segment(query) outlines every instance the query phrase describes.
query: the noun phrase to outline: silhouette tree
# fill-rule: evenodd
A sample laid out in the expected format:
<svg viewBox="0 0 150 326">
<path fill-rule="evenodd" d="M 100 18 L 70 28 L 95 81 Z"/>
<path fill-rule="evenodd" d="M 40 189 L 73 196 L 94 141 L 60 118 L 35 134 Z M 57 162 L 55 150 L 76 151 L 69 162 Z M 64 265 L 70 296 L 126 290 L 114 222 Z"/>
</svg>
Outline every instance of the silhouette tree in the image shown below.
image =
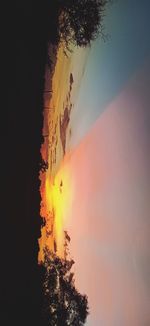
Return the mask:
<svg viewBox="0 0 150 326">
<path fill-rule="evenodd" d="M 51 252 L 48 248 L 45 248 L 44 253 L 44 266 L 46 269 L 44 285 L 45 301 L 45 311 L 49 320 L 50 325 L 61 326 L 73 325 L 74 326 L 80 326 L 84 325 L 88 314 L 88 300 L 86 295 L 81 295 L 75 287 L 74 273 L 72 273 L 71 269 L 74 263 L 73 260 L 66 259 L 62 259 L 55 254 Z"/>
<path fill-rule="evenodd" d="M 71 42 L 75 45 L 84 47 L 90 44 L 92 40 L 94 40 L 100 32 L 103 36 L 103 27 L 102 23 L 104 12 L 106 5 L 110 0 L 57 0 L 59 4 L 59 36 L 60 40 L 64 40 L 67 47 Z"/>
<path fill-rule="evenodd" d="M 44 161 L 45 160 L 41 158 L 39 165 L 40 165 L 40 171 L 43 173 L 47 171 L 48 167 L 48 162 Z"/>
</svg>

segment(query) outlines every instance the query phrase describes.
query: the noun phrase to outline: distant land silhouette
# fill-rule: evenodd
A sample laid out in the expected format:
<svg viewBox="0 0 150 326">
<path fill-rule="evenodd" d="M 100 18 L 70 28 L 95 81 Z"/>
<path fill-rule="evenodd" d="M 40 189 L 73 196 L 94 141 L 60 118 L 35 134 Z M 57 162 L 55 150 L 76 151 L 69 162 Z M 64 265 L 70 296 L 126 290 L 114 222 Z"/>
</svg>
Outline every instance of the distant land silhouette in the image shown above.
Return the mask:
<svg viewBox="0 0 150 326">
<path fill-rule="evenodd" d="M 45 66 L 49 67 L 50 74 L 48 84 L 51 82 L 52 74 L 56 62 L 55 55 L 60 38 L 58 27 L 59 16 L 60 12 L 59 7 L 65 5 L 63 1 L 35 0 L 19 1 L 21 0 L 9 1 L 2 3 L 1 12 L 3 18 L 2 27 L 3 35 L 1 39 L 2 64 L 1 75 L 3 88 L 1 94 L 1 103 L 3 103 L 1 114 L 1 128 L 0 132 L 1 156 L 1 238 L 1 271 L 0 324 L 4 326 L 10 325 L 21 326 L 48 326 L 47 320 L 43 316 L 43 290 L 44 270 L 36 264 L 39 249 L 37 240 L 40 236 L 40 228 L 43 222 L 40 216 L 40 195 L 39 190 L 40 182 L 38 178 L 41 160 L 40 147 L 46 140 L 46 135 L 42 135 L 43 121 L 43 108 L 44 104 L 43 91 L 48 98 L 49 89 L 45 90 Z M 61 141 L 64 154 L 65 146 L 66 132 L 70 118 L 71 104 L 68 99 L 68 104 L 60 121 Z M 85 38 L 81 38 L 82 25 L 78 34 L 77 44 L 86 45 L 90 40 L 85 27 Z M 61 27 L 63 36 L 65 36 L 68 44 L 68 32 L 65 18 Z M 97 25 L 95 30 L 92 26 L 90 32 L 94 39 L 97 31 Z M 49 53 L 49 46 L 50 42 L 56 51 Z M 70 76 L 70 94 L 74 76 Z M 96 12 L 93 6 L 93 14 Z"/>
</svg>

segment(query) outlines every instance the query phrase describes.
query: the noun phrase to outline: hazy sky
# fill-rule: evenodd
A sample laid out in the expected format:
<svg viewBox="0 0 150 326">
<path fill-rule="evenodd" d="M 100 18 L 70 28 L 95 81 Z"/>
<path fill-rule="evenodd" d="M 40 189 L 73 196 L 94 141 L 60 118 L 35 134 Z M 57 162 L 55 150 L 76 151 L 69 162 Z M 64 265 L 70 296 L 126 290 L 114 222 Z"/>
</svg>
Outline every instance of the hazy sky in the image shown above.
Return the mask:
<svg viewBox="0 0 150 326">
<path fill-rule="evenodd" d="M 74 149 L 71 158 L 65 162 L 65 168 L 71 169 L 72 183 L 74 187 L 74 197 L 72 205 L 72 212 L 67 227 L 72 239 L 71 251 L 76 263 L 76 281 L 80 291 L 88 294 L 91 312 L 86 325 L 93 326 L 150 326 L 150 254 L 149 250 L 150 242 L 150 206 L 149 202 L 150 184 L 149 168 L 150 164 L 150 115 L 149 111 L 150 95 L 149 89 L 150 81 L 150 38 L 149 34 L 150 26 L 150 1 L 118 0 L 108 8 L 106 17 L 104 21 L 107 33 L 111 36 L 105 44 L 102 40 L 97 40 L 90 50 L 75 106 L 71 116 L 72 137 L 68 141 L 68 148 Z"/>
<path fill-rule="evenodd" d="M 71 147 L 76 145 L 89 129 L 94 121 L 107 106 L 112 99 L 117 95 L 136 71 L 144 62 L 150 53 L 150 38 L 149 34 L 150 26 L 150 2 L 147 0 L 139 1 L 141 0 L 125 0 L 127 1 L 116 0 L 113 5 L 109 5 L 104 22 L 106 32 L 109 36 L 108 42 L 107 40 L 105 44 L 103 40 L 99 39 L 93 44 L 88 56 L 85 72 L 81 82 L 80 89 L 74 111 L 72 115 L 72 137 L 70 145 Z M 79 67 L 79 57 L 75 63 L 75 67 Z"/>
<path fill-rule="evenodd" d="M 75 268 L 76 282 L 80 292 L 89 295 L 90 314 L 87 322 L 87 326 L 150 326 L 150 251 L 150 206 L 149 202 L 150 184 L 149 168 L 150 164 L 150 93 L 149 89 L 150 81 L 150 0 L 116 0 L 113 5 L 109 6 L 104 21 L 105 29 L 109 36 L 109 40 L 105 43 L 100 39 L 94 42 L 90 50 L 76 50 L 70 59 L 64 58 L 62 53 L 58 58 L 55 74 L 53 79 L 54 99 L 54 104 L 57 108 L 57 112 L 61 112 L 66 105 L 70 73 L 73 73 L 74 81 L 71 99 L 74 105 L 71 116 L 67 141 L 67 149 L 72 151 L 71 157 L 66 156 L 60 172 L 60 178 L 67 174 L 67 181 L 63 180 L 63 189 L 68 189 L 71 197 L 72 206 L 64 223 L 71 237 L 71 253 L 75 261 Z M 60 142 L 58 152 L 61 146 Z"/>
<path fill-rule="evenodd" d="M 73 153 L 69 161 L 65 163 L 65 168 L 71 170 L 72 181 L 74 192 L 71 215 L 67 227 L 72 240 L 71 251 L 76 263 L 75 272 L 77 285 L 80 291 L 88 294 L 91 312 L 87 325 L 94 326 L 100 325 L 105 326 L 141 326 L 150 324 L 150 254 L 149 250 L 150 242 L 150 206 L 149 202 L 150 184 L 149 168 L 150 164 L 150 115 L 149 108 L 150 96 L 149 92 L 150 76 L 150 61 L 127 85 L 125 89 L 111 102 Z"/>
</svg>

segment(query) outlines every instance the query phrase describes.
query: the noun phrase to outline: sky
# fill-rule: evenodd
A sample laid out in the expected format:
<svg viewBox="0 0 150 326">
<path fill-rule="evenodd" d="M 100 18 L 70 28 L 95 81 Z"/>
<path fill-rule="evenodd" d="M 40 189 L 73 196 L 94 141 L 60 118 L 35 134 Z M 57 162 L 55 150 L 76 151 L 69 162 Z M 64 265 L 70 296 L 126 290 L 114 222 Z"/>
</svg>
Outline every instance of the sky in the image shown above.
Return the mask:
<svg viewBox="0 0 150 326">
<path fill-rule="evenodd" d="M 65 164 L 66 170 L 68 165 L 70 169 L 74 187 L 74 198 L 72 204 L 72 214 L 66 225 L 72 240 L 70 250 L 76 262 L 75 271 L 77 285 L 81 292 L 87 293 L 89 298 L 90 312 L 87 324 L 91 326 L 97 325 L 108 326 L 131 325 L 139 326 L 150 324 L 150 285 L 149 281 L 150 263 L 149 241 L 150 223 L 149 219 L 150 213 L 149 195 L 150 189 L 150 180 L 149 173 L 150 157 L 149 152 L 150 144 L 149 81 L 150 61 L 128 84 L 124 90 L 109 104 L 107 108 L 95 123 Z"/>
<path fill-rule="evenodd" d="M 100 38 L 93 43 L 89 53 L 83 78 L 82 79 L 75 109 L 72 115 L 72 135 L 73 135 L 70 146 L 71 148 L 77 145 L 96 119 L 107 106 L 112 99 L 121 91 L 130 78 L 149 56 L 150 50 L 149 32 L 150 26 L 150 4 L 148 0 L 140 1 L 129 0 L 125 1 L 117 0 L 113 4 L 108 6 L 104 20 L 104 26 L 106 35 L 108 35 L 108 40 L 105 42 Z"/>
<path fill-rule="evenodd" d="M 104 21 L 106 32 L 109 36 L 107 43 L 100 39 L 95 42 L 89 52 L 75 107 L 71 117 L 72 138 L 68 142 L 68 148 L 74 150 L 67 164 L 71 168 L 74 185 L 74 197 L 71 217 L 67 226 L 72 240 L 71 252 L 76 261 L 75 272 L 77 285 L 81 292 L 85 293 L 89 296 L 90 314 L 86 325 L 118 326 L 122 325 L 141 326 L 150 324 L 150 284 L 149 280 L 150 266 L 149 239 L 150 221 L 149 222 L 150 210 L 149 200 L 150 184 L 149 172 L 150 158 L 149 152 L 150 144 L 150 116 L 149 109 L 150 97 L 149 93 L 150 75 L 150 41 L 149 37 L 150 23 L 150 6 L 149 1 L 118 1 L 108 8 Z"/>
<path fill-rule="evenodd" d="M 74 77 L 73 91 L 71 98 L 73 105 L 69 127 L 72 133 L 67 135 L 67 152 L 62 162 L 62 155 L 61 145 L 58 140 L 57 150 L 61 153 L 57 167 L 57 169 L 61 161 L 60 179 L 69 172 L 66 183 L 64 178 L 64 188 L 70 187 L 71 201 L 66 203 L 70 209 L 67 213 L 67 218 L 63 222 L 71 237 L 71 245 L 70 252 L 75 261 L 75 269 L 76 285 L 81 293 L 86 293 L 89 299 L 90 313 L 86 325 L 91 326 L 148 326 L 150 322 L 150 282 L 149 278 L 150 266 L 149 240 L 150 236 L 150 207 L 149 202 L 150 180 L 149 172 L 150 158 L 150 115 L 149 111 L 150 95 L 149 91 L 150 79 L 150 4 L 148 0 L 124 1 L 118 0 L 108 6 L 104 20 L 105 31 L 109 39 L 105 42 L 99 37 L 88 50 L 82 50 L 76 49 L 69 59 L 65 58 L 62 53 L 59 54 L 53 81 L 54 94 L 52 104 L 57 106 L 57 112 L 62 113 L 68 90 L 68 82 L 71 71 Z"/>
</svg>

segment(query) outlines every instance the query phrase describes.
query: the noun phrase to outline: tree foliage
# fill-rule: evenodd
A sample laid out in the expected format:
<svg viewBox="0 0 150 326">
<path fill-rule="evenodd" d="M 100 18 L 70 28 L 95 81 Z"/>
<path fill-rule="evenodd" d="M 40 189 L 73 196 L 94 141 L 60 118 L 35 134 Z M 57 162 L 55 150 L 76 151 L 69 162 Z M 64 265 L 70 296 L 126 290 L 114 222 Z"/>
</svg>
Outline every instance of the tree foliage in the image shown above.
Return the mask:
<svg viewBox="0 0 150 326">
<path fill-rule="evenodd" d="M 41 158 L 39 165 L 40 165 L 40 171 L 43 173 L 47 171 L 48 167 L 48 162 L 45 161 Z"/>
<path fill-rule="evenodd" d="M 99 32 L 103 35 L 103 27 L 102 23 L 104 12 L 106 5 L 109 0 L 57 0 L 59 4 L 59 9 L 60 13 L 59 18 L 59 32 L 60 40 L 64 40 L 67 46 L 71 43 L 75 45 L 84 47 L 90 44 L 92 40 L 93 40 L 98 36 Z"/>
<path fill-rule="evenodd" d="M 44 264 L 46 271 L 44 284 L 45 300 L 45 312 L 49 321 L 49 325 L 62 326 L 80 326 L 84 325 L 88 314 L 88 300 L 86 295 L 81 295 L 75 287 L 74 272 L 73 274 L 71 270 L 74 263 L 73 260 L 59 258 L 56 254 L 50 252 L 48 248 L 45 248 L 44 253 L 45 257 Z"/>
</svg>

